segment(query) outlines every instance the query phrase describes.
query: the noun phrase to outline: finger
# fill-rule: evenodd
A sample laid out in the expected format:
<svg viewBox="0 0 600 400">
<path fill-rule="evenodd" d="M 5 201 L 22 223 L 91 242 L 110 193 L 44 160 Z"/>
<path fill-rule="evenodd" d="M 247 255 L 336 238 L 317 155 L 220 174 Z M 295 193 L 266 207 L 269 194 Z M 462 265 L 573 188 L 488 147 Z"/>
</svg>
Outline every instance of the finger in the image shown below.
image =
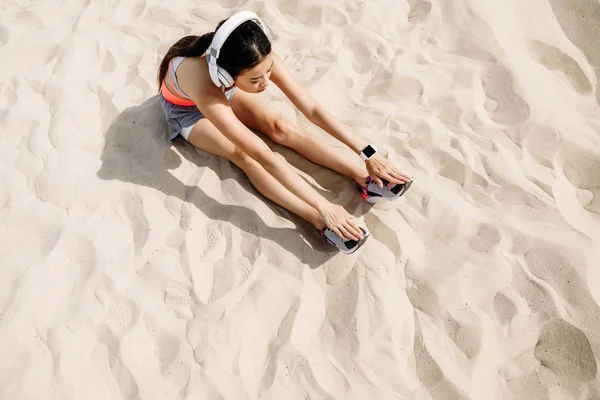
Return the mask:
<svg viewBox="0 0 600 400">
<path fill-rule="evenodd" d="M 351 216 L 346 222 L 346 228 L 356 239 L 357 240 L 361 240 L 363 237 L 362 232 L 359 228 L 357 224 L 353 219 Z"/>
<path fill-rule="evenodd" d="M 388 182 L 395 184 L 401 184 L 405 183 L 405 181 L 396 177 L 390 172 L 389 174 L 384 174 L 382 177 Z"/>
<path fill-rule="evenodd" d="M 412 177 L 409 176 L 405 174 L 401 173 L 400 172 L 400 177 L 406 182 L 410 181 L 411 179 L 412 181 Z"/>
<path fill-rule="evenodd" d="M 347 231 L 349 236 L 352 240 L 359 241 L 362 239 L 362 235 L 356 232 L 348 227 Z"/>
<path fill-rule="evenodd" d="M 351 215 L 348 215 L 345 222 L 344 227 L 355 240 L 359 240 L 362 239 L 362 233 Z"/>
<path fill-rule="evenodd" d="M 387 172 L 391 175 L 397 179 L 400 179 L 409 178 L 406 174 L 402 173 L 399 169 L 395 168 L 390 168 Z"/>
<path fill-rule="evenodd" d="M 377 175 L 373 177 L 373 178 L 378 186 L 381 188 L 385 187 L 384 186 L 384 185 L 381 179 L 380 180 L 380 175 L 379 173 L 377 177 Z"/>
<path fill-rule="evenodd" d="M 340 237 L 345 240 L 347 239 L 347 237 L 341 228 L 337 227 L 334 229 L 332 228 L 336 234 Z"/>
<path fill-rule="evenodd" d="M 339 222 L 336 226 L 336 232 L 339 236 L 345 240 L 354 239 L 352 240 L 357 240 L 346 228 L 343 222 Z"/>
<path fill-rule="evenodd" d="M 364 237 L 363 233 L 361 229 L 355 226 L 352 226 L 354 236 L 358 239 L 356 240 L 362 240 Z"/>
<path fill-rule="evenodd" d="M 354 235 L 360 239 L 364 238 L 363 237 L 363 233 L 359 226 L 358 225 L 353 219 L 350 219 L 346 222 L 348 222 L 349 228 Z"/>
<path fill-rule="evenodd" d="M 404 174 L 399 171 L 395 170 L 390 174 L 395 178 L 396 182 L 394 183 L 401 183 L 399 184 L 405 183 L 411 180 L 411 178 Z"/>
<path fill-rule="evenodd" d="M 345 226 L 341 226 L 340 229 L 343 233 L 342 237 L 346 240 L 359 240 L 359 238 L 355 235 Z"/>
<path fill-rule="evenodd" d="M 389 181 L 394 183 L 401 184 L 405 183 L 406 181 L 405 177 L 400 173 L 394 170 L 391 170 L 389 174 L 391 178 Z"/>
<path fill-rule="evenodd" d="M 395 183 L 396 183 L 397 179 L 391 175 L 388 171 L 386 171 L 380 175 L 381 178 L 385 180 L 384 185 L 388 182 Z"/>
<path fill-rule="evenodd" d="M 401 176 L 409 181 L 412 180 L 412 177 L 404 173 L 403 173 L 399 170 L 395 170 L 397 174 Z"/>
</svg>

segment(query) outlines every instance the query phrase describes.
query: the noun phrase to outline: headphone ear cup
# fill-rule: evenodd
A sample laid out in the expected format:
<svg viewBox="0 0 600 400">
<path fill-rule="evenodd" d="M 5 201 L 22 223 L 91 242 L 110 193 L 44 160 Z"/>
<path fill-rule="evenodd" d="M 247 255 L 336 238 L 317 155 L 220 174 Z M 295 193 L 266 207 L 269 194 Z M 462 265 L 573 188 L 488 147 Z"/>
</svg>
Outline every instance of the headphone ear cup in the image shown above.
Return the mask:
<svg viewBox="0 0 600 400">
<path fill-rule="evenodd" d="M 220 76 L 218 72 L 218 68 L 215 66 L 209 63 L 208 65 L 210 77 L 213 83 L 218 87 L 220 86 Z"/>
<path fill-rule="evenodd" d="M 225 70 L 221 68 L 218 68 L 219 81 L 227 88 L 230 87 L 234 85 L 234 80 L 229 73 Z"/>
</svg>

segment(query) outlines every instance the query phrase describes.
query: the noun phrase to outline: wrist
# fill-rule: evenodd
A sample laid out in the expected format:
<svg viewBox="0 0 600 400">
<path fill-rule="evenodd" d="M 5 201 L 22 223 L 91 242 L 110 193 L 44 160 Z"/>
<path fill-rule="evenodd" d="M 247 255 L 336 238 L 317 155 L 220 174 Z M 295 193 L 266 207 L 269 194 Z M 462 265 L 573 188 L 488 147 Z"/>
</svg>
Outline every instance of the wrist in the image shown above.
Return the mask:
<svg viewBox="0 0 600 400">
<path fill-rule="evenodd" d="M 323 213 L 326 209 L 326 208 L 329 203 L 328 201 L 324 200 L 325 201 L 320 201 L 314 206 L 313 206 L 317 211 L 319 215 L 323 215 Z"/>
<path fill-rule="evenodd" d="M 320 211 L 325 208 L 329 203 L 329 201 L 323 197 L 322 199 L 317 201 L 317 203 L 313 206 L 319 211 Z"/>
</svg>

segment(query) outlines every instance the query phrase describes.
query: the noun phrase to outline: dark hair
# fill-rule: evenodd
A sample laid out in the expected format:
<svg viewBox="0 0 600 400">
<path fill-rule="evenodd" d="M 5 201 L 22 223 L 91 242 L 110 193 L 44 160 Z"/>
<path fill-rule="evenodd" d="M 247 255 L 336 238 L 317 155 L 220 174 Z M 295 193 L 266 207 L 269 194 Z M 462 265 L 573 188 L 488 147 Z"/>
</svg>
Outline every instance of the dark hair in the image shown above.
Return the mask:
<svg viewBox="0 0 600 400">
<path fill-rule="evenodd" d="M 235 79 L 240 73 L 257 65 L 271 52 L 271 43 L 262 28 L 255 21 L 246 21 L 237 27 L 228 37 L 222 46 L 218 60 L 218 66 L 226 70 Z M 182 38 L 169 48 L 160 65 L 157 77 L 159 89 L 166 74 L 168 69 L 168 65 L 171 59 L 178 56 L 189 57 L 198 57 L 205 53 L 213 39 L 215 33 L 211 32 L 200 36 L 187 36 Z M 227 20 L 223 20 L 217 26 L 217 30 Z"/>
</svg>

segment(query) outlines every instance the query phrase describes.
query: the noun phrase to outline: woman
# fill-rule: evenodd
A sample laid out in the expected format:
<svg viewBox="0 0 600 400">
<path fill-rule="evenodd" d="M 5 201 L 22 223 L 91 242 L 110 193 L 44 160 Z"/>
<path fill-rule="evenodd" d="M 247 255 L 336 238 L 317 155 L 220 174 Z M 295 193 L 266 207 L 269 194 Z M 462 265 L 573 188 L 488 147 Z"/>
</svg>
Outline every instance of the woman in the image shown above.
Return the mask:
<svg viewBox="0 0 600 400">
<path fill-rule="evenodd" d="M 363 244 L 369 235 L 367 231 L 359 227 L 353 218 L 343 207 L 330 203 L 301 178 L 287 163 L 275 155 L 265 143 L 248 128 L 252 128 L 266 134 L 275 142 L 292 148 L 309 160 L 334 170 L 351 179 L 360 186 L 361 195 L 371 203 L 383 198 L 394 199 L 402 195 L 412 182 L 410 178 L 388 164 L 385 159 L 376 154 L 376 146 L 365 143 L 339 122 L 311 97 L 309 93 L 293 78 L 278 56 L 271 51 L 271 45 L 261 20 L 251 12 L 243 11 L 219 23 L 215 32 L 182 38 L 170 48 L 161 63 L 158 74 L 158 82 L 161 88 L 159 97 L 167 119 L 172 128 L 171 140 L 180 135 L 200 149 L 228 159 L 244 171 L 252 184 L 261 194 L 311 223 L 332 244 L 345 254 L 353 253 Z M 331 147 L 285 120 L 257 94 L 265 90 L 272 81 L 308 119 L 347 145 L 366 162 L 366 170 L 349 163 Z"/>
</svg>

